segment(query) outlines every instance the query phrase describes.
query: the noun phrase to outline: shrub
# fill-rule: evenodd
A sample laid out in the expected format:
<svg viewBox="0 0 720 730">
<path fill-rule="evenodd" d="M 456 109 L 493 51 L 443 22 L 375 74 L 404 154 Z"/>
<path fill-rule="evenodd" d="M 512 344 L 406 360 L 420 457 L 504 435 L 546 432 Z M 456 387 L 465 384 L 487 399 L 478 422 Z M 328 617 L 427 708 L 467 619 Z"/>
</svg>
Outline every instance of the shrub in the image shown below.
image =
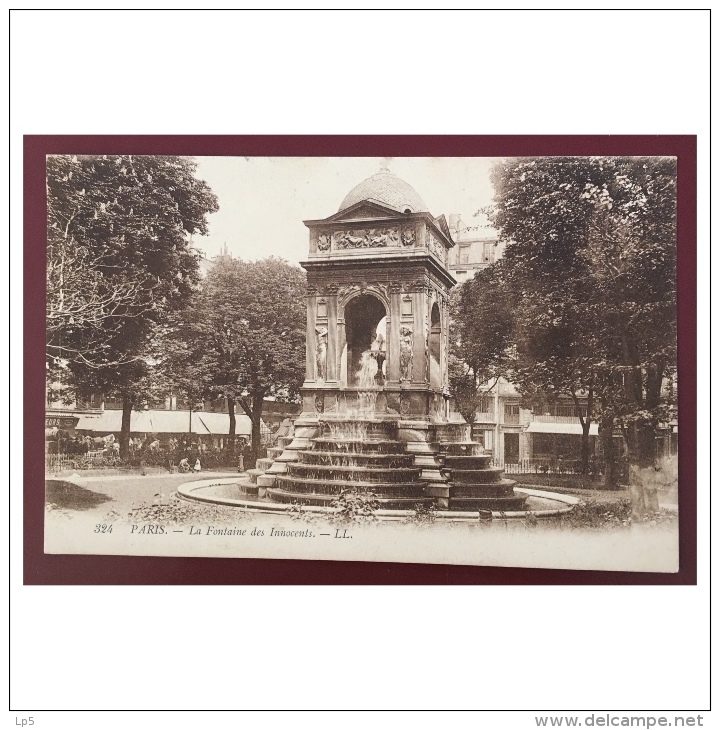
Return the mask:
<svg viewBox="0 0 720 730">
<path fill-rule="evenodd" d="M 563 526 L 571 528 L 594 529 L 621 528 L 629 528 L 632 524 L 640 522 L 648 524 L 671 523 L 677 520 L 677 515 L 672 511 L 664 509 L 652 512 L 639 519 L 632 516 L 631 502 L 628 498 L 612 502 L 600 502 L 593 500 L 585 500 L 575 506 L 571 513 L 564 515 L 560 518 Z"/>
<path fill-rule="evenodd" d="M 291 504 L 288 513 L 291 519 L 308 523 L 316 521 L 317 517 L 314 513 L 303 510 L 307 503 L 299 500 L 294 500 Z"/>
<path fill-rule="evenodd" d="M 437 515 L 437 510 L 435 505 L 431 504 L 427 506 L 421 503 L 416 504 L 412 515 L 408 516 L 404 521 L 410 524 L 414 524 L 423 527 L 431 526 L 435 523 Z"/>
<path fill-rule="evenodd" d="M 377 520 L 376 512 L 380 507 L 380 503 L 373 492 L 354 488 L 345 490 L 330 504 L 336 511 L 328 518 L 333 522 L 347 523 L 368 522 Z"/>
</svg>

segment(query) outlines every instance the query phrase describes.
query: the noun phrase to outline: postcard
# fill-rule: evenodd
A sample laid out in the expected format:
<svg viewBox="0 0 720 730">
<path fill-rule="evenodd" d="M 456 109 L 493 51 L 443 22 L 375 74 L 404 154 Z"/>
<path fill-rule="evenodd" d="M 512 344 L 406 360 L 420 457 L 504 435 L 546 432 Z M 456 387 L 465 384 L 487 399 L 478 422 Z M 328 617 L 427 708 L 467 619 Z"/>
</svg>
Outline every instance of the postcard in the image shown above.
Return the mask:
<svg viewBox="0 0 720 730">
<path fill-rule="evenodd" d="M 678 359 L 678 318 L 692 293 L 678 291 L 678 269 L 694 257 L 694 233 L 678 227 L 681 193 L 695 141 L 663 137 L 584 140 L 545 138 L 533 152 L 530 138 L 446 138 L 424 148 L 422 138 L 366 146 L 384 156 L 343 154 L 342 139 L 324 147 L 334 154 L 314 155 L 312 138 L 197 138 L 179 147 L 155 137 L 136 145 L 123 138 L 26 138 L 29 189 L 44 185 L 46 223 L 28 222 L 27 234 L 46 257 L 44 371 L 44 555 L 231 558 L 402 563 L 678 574 L 682 527 L 680 503 L 693 497 L 692 474 L 678 465 L 692 458 L 692 443 L 682 438 L 683 381 L 694 365 Z M 32 490 L 41 488 L 35 467 Z"/>
</svg>

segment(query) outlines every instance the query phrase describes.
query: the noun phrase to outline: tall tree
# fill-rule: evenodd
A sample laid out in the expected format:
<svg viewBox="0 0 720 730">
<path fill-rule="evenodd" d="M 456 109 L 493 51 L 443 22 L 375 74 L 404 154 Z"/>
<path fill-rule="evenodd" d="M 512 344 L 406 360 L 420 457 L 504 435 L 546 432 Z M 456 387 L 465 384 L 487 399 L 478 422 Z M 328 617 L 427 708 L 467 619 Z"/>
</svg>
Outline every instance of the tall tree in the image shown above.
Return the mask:
<svg viewBox="0 0 720 730">
<path fill-rule="evenodd" d="M 476 411 L 484 395 L 500 377 L 508 378 L 515 365 L 516 356 L 515 339 L 515 313 L 512 293 L 506 283 L 502 261 L 476 273 L 475 277 L 454 290 L 451 296 L 451 353 L 449 365 L 451 387 L 461 414 L 470 423 L 474 422 Z"/>
<path fill-rule="evenodd" d="M 592 351 L 592 339 L 588 334 L 589 325 L 584 307 L 568 297 L 567 288 L 560 287 L 540 292 L 510 283 L 513 272 L 507 270 L 504 262 L 500 261 L 478 273 L 461 287 L 453 297 L 453 327 L 451 371 L 451 381 L 461 412 L 466 419 L 473 418 L 476 404 L 481 396 L 484 384 L 504 376 L 515 384 L 525 404 L 533 408 L 542 407 L 561 398 L 571 398 L 575 403 L 582 432 L 581 458 L 584 473 L 589 469 L 589 435 L 594 403 L 594 373 L 588 351 Z"/>
<path fill-rule="evenodd" d="M 527 354 L 526 367 L 519 367 L 516 377 L 528 386 L 548 389 L 552 383 L 581 388 L 596 398 L 603 428 L 611 443 L 613 427 L 624 427 L 636 481 L 642 481 L 638 472 L 652 464 L 655 454 L 655 427 L 673 408 L 663 394 L 663 382 L 675 372 L 675 160 L 666 158 L 541 158 L 503 161 L 494 169 L 495 206 L 490 215 L 507 244 L 505 259 L 508 284 L 514 292 L 518 322 L 518 350 Z"/>
<path fill-rule="evenodd" d="M 227 399 L 230 422 L 229 449 L 234 449 L 236 410 L 238 406 L 250 417 L 252 425 L 252 459 L 257 459 L 261 446 L 261 429 L 264 398 L 273 396 L 281 400 L 292 400 L 298 393 L 305 373 L 305 273 L 281 259 L 273 257 L 253 263 L 222 256 L 214 265 L 193 300 L 193 304 L 172 329 L 170 337 L 181 342 L 180 349 L 186 353 L 183 358 L 165 358 L 166 367 L 180 383 L 187 380 L 186 362 L 193 368 L 193 379 L 205 395 L 221 396 Z M 179 351 L 174 345 L 168 352 Z"/>
<path fill-rule="evenodd" d="M 527 301 L 516 300 L 516 362 L 513 377 L 526 404 L 536 408 L 567 398 L 573 401 L 581 429 L 581 473 L 588 473 L 590 452 L 590 425 L 594 414 L 596 383 L 596 369 L 593 325 L 584 302 L 569 291 L 552 289 L 546 292 L 533 292 Z"/>
<path fill-rule="evenodd" d="M 92 389 L 118 393 L 124 402 L 120 453 L 127 453 L 131 410 L 140 397 L 138 386 L 148 374 L 148 357 L 153 329 L 172 311 L 183 307 L 197 285 L 197 254 L 191 249 L 191 235 L 207 233 L 206 215 L 218 209 L 216 198 L 205 182 L 196 178 L 196 163 L 190 158 L 163 156 L 104 155 L 100 156 L 49 156 L 47 166 L 48 221 L 47 313 L 48 317 L 47 344 L 48 370 L 52 378 L 60 375 L 68 379 L 80 395 Z"/>
<path fill-rule="evenodd" d="M 657 425 L 676 417 L 676 398 L 674 389 L 668 387 L 676 372 L 676 161 L 670 158 L 627 158 L 614 160 L 614 175 L 604 189 L 589 189 L 589 194 L 595 205 L 595 213 L 591 220 L 587 247 L 581 252 L 588 264 L 591 293 L 589 307 L 596 322 L 599 350 L 606 356 L 602 366 L 604 388 L 602 394 L 606 419 L 621 427 L 627 444 L 631 473 L 630 483 L 640 507 L 646 498 L 642 489 L 643 483 L 650 481 L 655 460 Z"/>
</svg>

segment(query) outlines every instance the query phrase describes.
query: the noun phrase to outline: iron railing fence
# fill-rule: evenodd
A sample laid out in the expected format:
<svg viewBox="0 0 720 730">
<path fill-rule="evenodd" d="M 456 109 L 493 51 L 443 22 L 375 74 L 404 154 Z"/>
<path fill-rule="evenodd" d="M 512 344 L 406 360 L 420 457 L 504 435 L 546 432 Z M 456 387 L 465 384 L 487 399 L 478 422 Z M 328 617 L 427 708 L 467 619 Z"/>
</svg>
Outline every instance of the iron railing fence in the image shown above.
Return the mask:
<svg viewBox="0 0 720 730">
<path fill-rule="evenodd" d="M 54 474 L 68 470 L 86 469 L 95 467 L 99 467 L 107 465 L 108 453 L 103 450 L 98 450 L 94 451 L 90 451 L 84 454 L 45 454 L 45 471 L 49 474 Z"/>
<path fill-rule="evenodd" d="M 492 465 L 503 469 L 506 474 L 578 474 L 582 472 L 582 462 L 578 459 L 560 459 L 544 458 L 523 459 L 515 461 L 511 461 L 496 459 L 492 459 Z M 590 465 L 590 472 L 596 472 L 599 467 L 593 461 Z"/>
</svg>

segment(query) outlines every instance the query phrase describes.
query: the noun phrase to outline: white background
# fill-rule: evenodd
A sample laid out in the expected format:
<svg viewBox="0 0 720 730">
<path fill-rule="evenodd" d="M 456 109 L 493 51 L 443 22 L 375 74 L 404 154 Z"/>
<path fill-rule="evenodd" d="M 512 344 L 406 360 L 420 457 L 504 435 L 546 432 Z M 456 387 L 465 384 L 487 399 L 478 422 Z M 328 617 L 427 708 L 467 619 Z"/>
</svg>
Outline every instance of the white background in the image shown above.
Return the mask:
<svg viewBox="0 0 720 730">
<path fill-rule="evenodd" d="M 15 499 L 11 516 L 12 688 L 10 723 L 33 714 L 36 727 L 146 727 L 168 723 L 190 726 L 221 719 L 196 715 L 44 713 L 38 710 L 267 709 L 492 709 L 518 712 L 408 718 L 414 727 L 450 723 L 458 727 L 536 727 L 531 712 L 701 711 L 708 706 L 709 489 L 707 422 L 700 422 L 698 587 L 225 587 L 22 587 L 21 500 Z M 708 329 L 709 13 L 648 11 L 447 11 L 161 12 L 14 11 L 11 17 L 11 187 L 14 216 L 11 231 L 12 357 L 11 453 L 21 454 L 21 256 L 22 134 L 452 133 L 475 134 L 698 134 L 700 341 L 706 343 Z M 234 718 L 259 728 L 300 723 L 323 727 L 401 721 L 400 717 L 324 716 Z M 701 344 L 699 383 L 708 384 L 709 345 Z M 21 466 L 16 459 L 9 489 L 21 495 Z"/>
</svg>

